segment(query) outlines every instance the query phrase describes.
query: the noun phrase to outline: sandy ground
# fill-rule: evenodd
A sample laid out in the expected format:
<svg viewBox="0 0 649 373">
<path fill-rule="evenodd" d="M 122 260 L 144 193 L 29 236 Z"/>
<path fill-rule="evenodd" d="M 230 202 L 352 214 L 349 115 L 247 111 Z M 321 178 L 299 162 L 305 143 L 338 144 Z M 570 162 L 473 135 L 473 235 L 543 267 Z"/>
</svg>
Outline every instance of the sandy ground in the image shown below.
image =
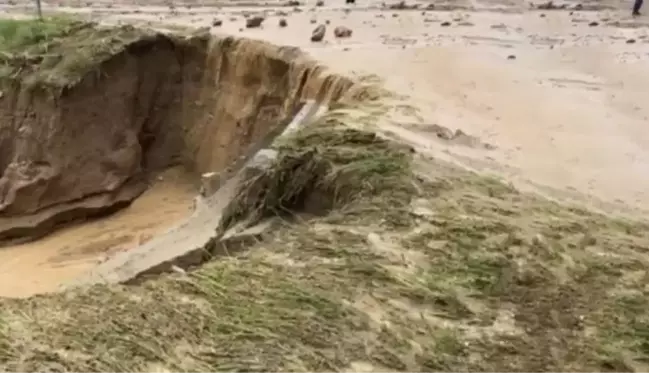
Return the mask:
<svg viewBox="0 0 649 373">
<path fill-rule="evenodd" d="M 402 111 L 393 122 L 379 128 L 414 144 L 420 152 L 450 160 L 465 167 L 502 176 L 522 188 L 532 189 L 555 198 L 578 200 L 597 208 L 641 215 L 649 209 L 649 137 L 645 88 L 649 85 L 649 19 L 628 17 L 630 4 L 619 2 L 583 2 L 597 11 L 533 10 L 527 2 L 462 0 L 445 4 L 451 11 L 426 10 L 427 4 L 420 4 L 419 9 L 393 10 L 376 1 L 358 0 L 356 5 L 347 5 L 341 0 L 325 0 L 324 6 L 316 8 L 314 0 L 298 6 L 284 6 L 279 3 L 219 2 L 169 5 L 163 2 L 134 5 L 120 2 L 64 2 L 43 4 L 45 12 L 72 12 L 107 23 L 140 23 L 160 27 L 210 27 L 215 19 L 223 21 L 222 26 L 212 28 L 213 33 L 242 35 L 300 47 L 336 70 L 366 80 L 381 81 L 400 96 Z M 126 249 L 145 236 L 154 234 L 188 213 L 194 191 L 186 184 L 169 182 L 151 191 L 129 209 L 110 218 L 60 232 L 37 243 L 0 251 L 0 285 L 0 295 L 21 295 L 52 289 L 57 281 L 65 281 L 93 265 L 109 252 Z M 18 16 L 29 10 L 28 1 L 1 4 L 0 11 Z M 439 127 L 462 131 L 470 141 L 450 141 L 439 138 Z M 266 18 L 261 28 L 245 29 L 245 17 L 262 13 Z M 310 42 L 311 31 L 319 24 L 328 24 L 324 42 Z M 354 31 L 350 38 L 334 39 L 333 28 L 344 25 Z M 38 267 L 38 276 L 16 285 L 15 274 L 29 272 Z M 281 17 L 287 20 L 288 27 L 278 27 Z"/>
<path fill-rule="evenodd" d="M 193 210 L 193 199 L 198 191 L 182 169 L 171 169 L 161 175 L 154 185 L 129 207 L 111 216 L 60 230 L 40 240 L 0 250 L 0 296 L 13 297 L 22 297 L 57 290 L 60 284 L 72 279 L 118 252 L 131 249 L 149 240 L 155 235 L 163 232 L 190 215 Z"/>
<path fill-rule="evenodd" d="M 224 23 L 211 29 L 214 33 L 242 35 L 301 47 L 336 70 L 363 78 L 374 75 L 402 97 L 414 111 L 397 126 L 401 137 L 411 139 L 423 151 L 461 163 L 465 167 L 497 174 L 524 188 L 531 188 L 552 197 L 575 199 L 603 209 L 642 214 L 649 209 L 649 178 L 645 172 L 649 163 L 649 135 L 645 129 L 649 110 L 644 104 L 644 89 L 649 81 L 647 18 L 629 18 L 628 4 L 623 2 L 597 2 L 567 3 L 571 8 L 579 4 L 594 11 L 552 10 L 531 9 L 531 4 L 514 1 L 468 1 L 435 2 L 435 7 L 446 6 L 450 11 L 427 11 L 428 3 L 420 3 L 418 9 L 396 10 L 383 3 L 359 0 L 355 6 L 329 0 L 320 8 L 312 0 L 299 6 L 278 6 L 274 3 L 221 2 L 149 6 L 94 2 L 92 8 L 78 2 L 58 3 L 44 8 L 84 14 L 89 18 L 110 23 L 142 23 L 155 26 L 209 27 L 216 18 Z M 457 130 L 476 137 L 490 146 L 459 146 L 454 142 L 439 142 L 431 124 Z M 329 24 L 324 42 L 314 43 L 309 40 L 311 32 L 318 24 Z M 245 17 L 259 14 L 267 17 L 261 28 L 245 29 Z M 344 25 L 353 30 L 352 38 L 334 39 L 333 28 Z M 288 26 L 282 29 L 278 24 L 280 18 L 286 19 Z"/>
</svg>

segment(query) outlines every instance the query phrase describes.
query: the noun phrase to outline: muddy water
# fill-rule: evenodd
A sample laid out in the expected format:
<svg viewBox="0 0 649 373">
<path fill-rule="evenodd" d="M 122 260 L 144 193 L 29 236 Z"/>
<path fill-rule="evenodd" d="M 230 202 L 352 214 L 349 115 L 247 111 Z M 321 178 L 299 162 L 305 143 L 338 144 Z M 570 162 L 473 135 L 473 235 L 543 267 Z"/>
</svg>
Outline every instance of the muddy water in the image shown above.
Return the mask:
<svg viewBox="0 0 649 373">
<path fill-rule="evenodd" d="M 173 168 L 161 175 L 151 188 L 140 197 L 129 207 L 113 215 L 82 224 L 62 229 L 38 241 L 0 249 L 0 296 L 11 297 L 23 297 L 57 290 L 62 283 L 67 282 L 118 252 L 131 249 L 177 224 L 193 212 L 193 199 L 198 189 L 190 176 L 180 168 Z"/>
</svg>

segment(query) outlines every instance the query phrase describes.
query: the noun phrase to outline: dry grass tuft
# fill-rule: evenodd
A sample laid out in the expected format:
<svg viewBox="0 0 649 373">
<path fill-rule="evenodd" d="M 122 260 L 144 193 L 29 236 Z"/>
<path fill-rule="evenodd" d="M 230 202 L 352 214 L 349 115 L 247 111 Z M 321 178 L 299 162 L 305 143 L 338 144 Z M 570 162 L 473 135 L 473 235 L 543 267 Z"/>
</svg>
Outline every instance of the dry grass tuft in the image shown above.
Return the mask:
<svg viewBox="0 0 649 373">
<path fill-rule="evenodd" d="M 268 168 L 250 174 L 243 182 L 224 219 L 223 228 L 227 228 L 235 222 L 245 218 L 253 224 L 266 217 L 280 215 L 293 214 L 297 211 L 320 215 L 344 208 L 350 201 L 371 199 L 376 203 L 381 202 L 381 208 L 402 207 L 409 199 L 413 191 L 410 166 L 411 151 L 380 138 L 376 134 L 347 128 L 336 115 L 336 110 L 329 115 L 276 144 L 277 160 Z"/>
</svg>

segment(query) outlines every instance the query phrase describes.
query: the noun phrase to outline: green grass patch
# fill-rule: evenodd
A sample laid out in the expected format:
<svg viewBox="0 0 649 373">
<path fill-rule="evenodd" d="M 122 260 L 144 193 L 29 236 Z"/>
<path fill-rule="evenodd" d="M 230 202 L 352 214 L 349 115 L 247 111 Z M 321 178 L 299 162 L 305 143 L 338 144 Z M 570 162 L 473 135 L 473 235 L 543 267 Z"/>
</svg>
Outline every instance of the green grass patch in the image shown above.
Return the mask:
<svg viewBox="0 0 649 373">
<path fill-rule="evenodd" d="M 52 17 L 41 20 L 14 20 L 8 19 L 0 20 L 0 80 L 7 82 L 18 82 L 27 87 L 46 87 L 60 89 L 72 86 L 89 73 L 98 69 L 103 62 L 126 49 L 129 45 L 143 39 L 156 37 L 154 33 L 129 26 L 111 27 L 101 27 L 96 24 L 63 17 Z"/>
</svg>

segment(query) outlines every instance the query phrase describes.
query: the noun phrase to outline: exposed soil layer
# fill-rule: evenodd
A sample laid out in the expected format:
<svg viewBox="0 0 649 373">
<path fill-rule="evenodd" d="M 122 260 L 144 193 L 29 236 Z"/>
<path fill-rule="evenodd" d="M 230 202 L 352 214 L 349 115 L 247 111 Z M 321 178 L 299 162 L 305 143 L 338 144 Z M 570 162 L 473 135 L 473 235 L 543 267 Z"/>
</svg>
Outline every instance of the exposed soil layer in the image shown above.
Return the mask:
<svg viewBox="0 0 649 373">
<path fill-rule="evenodd" d="M 112 212 L 127 205 L 143 192 L 157 173 L 173 165 L 182 164 L 197 174 L 222 170 L 246 153 L 247 149 L 281 125 L 305 98 L 327 101 L 338 99 L 352 84 L 350 80 L 324 73 L 322 68 L 294 48 L 276 47 L 262 42 L 229 37 L 219 38 L 202 35 L 179 37 L 125 27 L 102 30 L 83 25 L 69 29 L 45 48 L 47 56 L 17 63 L 17 55 L 4 64 L 14 71 L 3 72 L 3 98 L 0 102 L 1 129 L 0 134 L 0 239 L 5 243 L 34 239 L 48 233 L 63 223 Z"/>
</svg>

